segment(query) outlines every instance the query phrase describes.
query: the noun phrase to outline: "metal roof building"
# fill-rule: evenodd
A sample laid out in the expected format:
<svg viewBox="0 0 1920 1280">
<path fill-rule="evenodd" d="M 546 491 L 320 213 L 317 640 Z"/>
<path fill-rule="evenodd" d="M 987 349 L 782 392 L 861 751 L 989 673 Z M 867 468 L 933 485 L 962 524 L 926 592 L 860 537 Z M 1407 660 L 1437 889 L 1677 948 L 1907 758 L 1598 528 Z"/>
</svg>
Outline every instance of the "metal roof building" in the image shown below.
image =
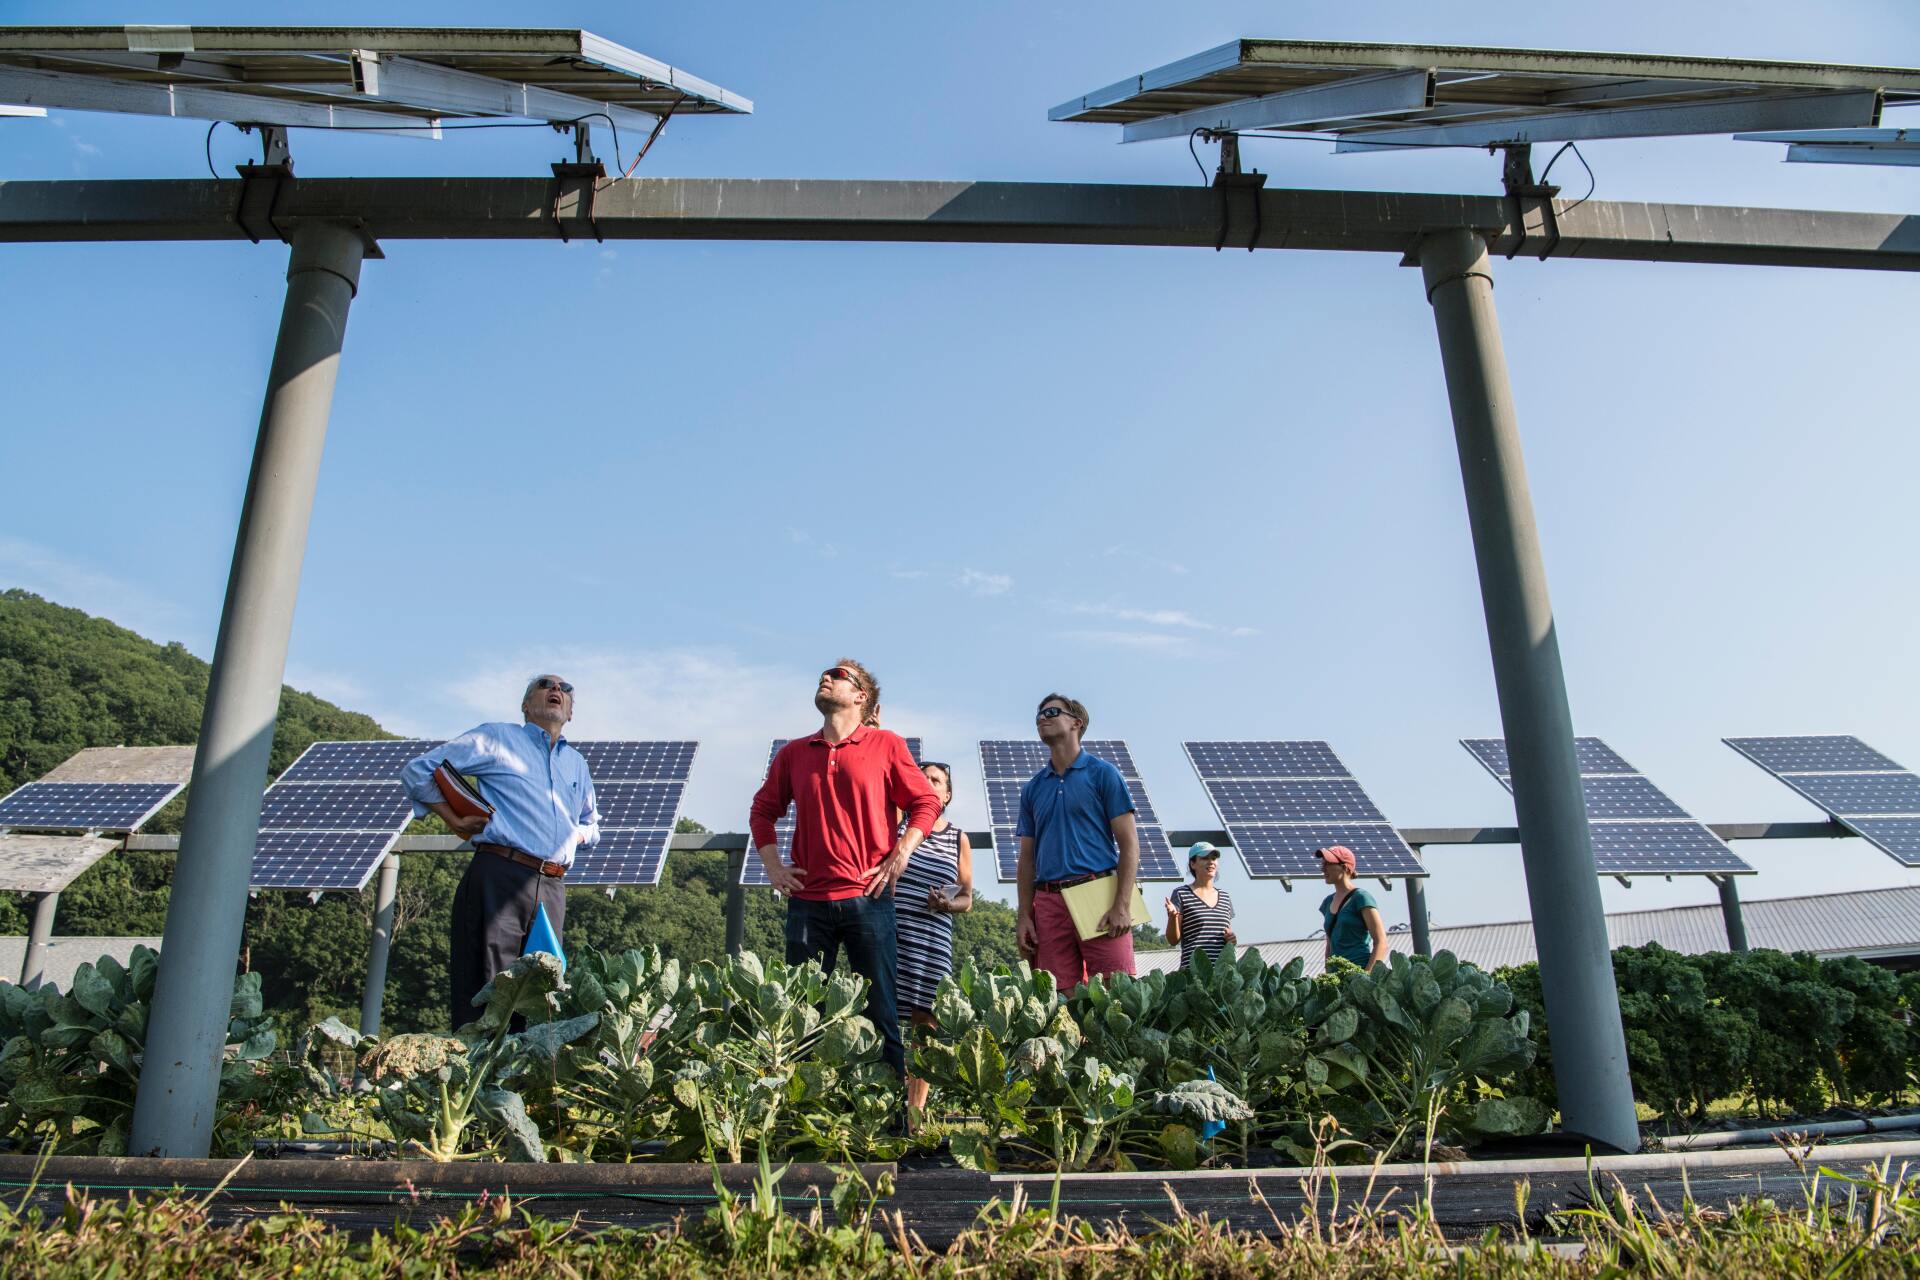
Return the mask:
<svg viewBox="0 0 1920 1280">
<path fill-rule="evenodd" d="M 1920 966 L 1920 886 L 1750 901 L 1743 904 L 1750 947 L 1788 951 L 1806 951 L 1825 957 L 1854 956 L 1901 969 Z M 1692 954 L 1727 950 L 1727 940 L 1720 906 L 1706 905 L 1608 914 L 1608 935 L 1614 947 L 1657 943 L 1673 951 Z M 1532 922 L 1522 921 L 1432 928 L 1432 949 L 1448 951 L 1487 970 L 1536 960 Z M 1303 956 L 1311 973 L 1319 970 L 1325 940 L 1317 935 L 1308 938 L 1253 944 L 1269 963 L 1284 964 Z M 1141 973 L 1178 968 L 1178 948 L 1140 953 L 1136 962 Z M 1388 935 L 1392 951 L 1412 952 L 1412 938 L 1406 931 Z"/>
</svg>

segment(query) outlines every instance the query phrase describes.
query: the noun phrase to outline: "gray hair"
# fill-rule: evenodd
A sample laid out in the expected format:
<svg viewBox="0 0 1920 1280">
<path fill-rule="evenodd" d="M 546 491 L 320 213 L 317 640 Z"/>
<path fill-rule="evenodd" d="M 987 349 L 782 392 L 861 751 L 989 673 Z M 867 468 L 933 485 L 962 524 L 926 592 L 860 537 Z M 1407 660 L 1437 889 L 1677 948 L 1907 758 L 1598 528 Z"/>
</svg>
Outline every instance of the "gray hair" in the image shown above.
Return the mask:
<svg viewBox="0 0 1920 1280">
<path fill-rule="evenodd" d="M 551 673 L 541 672 L 530 677 L 523 691 L 522 701 L 523 705 L 536 689 L 540 680 L 548 678 Z M 553 678 L 558 679 L 555 675 Z"/>
</svg>

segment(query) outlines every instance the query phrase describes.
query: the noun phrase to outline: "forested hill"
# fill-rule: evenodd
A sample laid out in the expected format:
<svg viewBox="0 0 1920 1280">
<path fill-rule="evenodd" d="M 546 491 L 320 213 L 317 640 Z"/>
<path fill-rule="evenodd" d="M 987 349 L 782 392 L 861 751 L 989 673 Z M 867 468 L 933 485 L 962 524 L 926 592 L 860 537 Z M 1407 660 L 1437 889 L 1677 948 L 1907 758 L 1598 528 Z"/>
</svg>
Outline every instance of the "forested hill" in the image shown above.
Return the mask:
<svg viewBox="0 0 1920 1280">
<path fill-rule="evenodd" d="M 178 643 L 158 644 L 102 618 L 53 604 L 25 590 L 0 591 L 0 794 L 34 780 L 85 746 L 186 744 L 196 740 L 210 667 Z M 369 716 L 347 711 L 313 695 L 286 687 L 282 693 L 271 763 L 276 776 L 312 741 L 391 737 Z"/>
</svg>

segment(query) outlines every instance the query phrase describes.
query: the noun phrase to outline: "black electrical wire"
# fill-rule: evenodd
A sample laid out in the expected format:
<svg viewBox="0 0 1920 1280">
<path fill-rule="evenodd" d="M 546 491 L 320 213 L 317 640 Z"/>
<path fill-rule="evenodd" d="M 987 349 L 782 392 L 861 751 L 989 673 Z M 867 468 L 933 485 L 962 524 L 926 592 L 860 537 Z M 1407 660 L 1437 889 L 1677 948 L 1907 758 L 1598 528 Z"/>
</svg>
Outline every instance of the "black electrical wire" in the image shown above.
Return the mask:
<svg viewBox="0 0 1920 1280">
<path fill-rule="evenodd" d="M 1189 134 L 1189 150 L 1202 176 L 1203 185 L 1208 185 L 1211 181 L 1202 163 L 1198 158 L 1195 140 L 1203 130 L 1195 129 Z"/>
<path fill-rule="evenodd" d="M 1586 171 L 1589 178 L 1589 191 L 1578 200 L 1567 206 L 1562 212 L 1569 212 L 1592 197 L 1597 187 L 1597 180 L 1592 169 L 1575 143 L 1568 140 L 1551 158 L 1539 179 L 1540 184 L 1544 186 L 1553 166 L 1564 153 L 1570 149 Z"/>
</svg>

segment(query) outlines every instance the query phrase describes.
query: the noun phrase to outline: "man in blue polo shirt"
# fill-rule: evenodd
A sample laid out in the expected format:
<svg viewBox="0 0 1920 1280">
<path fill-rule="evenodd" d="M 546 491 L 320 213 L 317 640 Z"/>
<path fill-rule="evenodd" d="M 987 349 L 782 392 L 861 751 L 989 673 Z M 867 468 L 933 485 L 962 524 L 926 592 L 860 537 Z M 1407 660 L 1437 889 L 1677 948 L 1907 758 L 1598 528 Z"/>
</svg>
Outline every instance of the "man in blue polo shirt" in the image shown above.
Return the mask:
<svg viewBox="0 0 1920 1280">
<path fill-rule="evenodd" d="M 1116 972 L 1134 973 L 1131 911 L 1139 854 L 1133 802 L 1120 772 L 1112 764 L 1081 751 L 1080 743 L 1090 721 L 1085 704 L 1060 694 L 1050 694 L 1040 703 L 1036 718 L 1039 737 L 1049 750 L 1050 760 L 1022 789 L 1018 822 L 1018 945 L 1032 963 L 1052 973 L 1061 992 L 1068 991 L 1091 977 Z M 1099 921 L 1097 936 L 1081 939 L 1061 892 L 1078 884 L 1105 880 L 1113 884 L 1112 904 Z"/>
</svg>

